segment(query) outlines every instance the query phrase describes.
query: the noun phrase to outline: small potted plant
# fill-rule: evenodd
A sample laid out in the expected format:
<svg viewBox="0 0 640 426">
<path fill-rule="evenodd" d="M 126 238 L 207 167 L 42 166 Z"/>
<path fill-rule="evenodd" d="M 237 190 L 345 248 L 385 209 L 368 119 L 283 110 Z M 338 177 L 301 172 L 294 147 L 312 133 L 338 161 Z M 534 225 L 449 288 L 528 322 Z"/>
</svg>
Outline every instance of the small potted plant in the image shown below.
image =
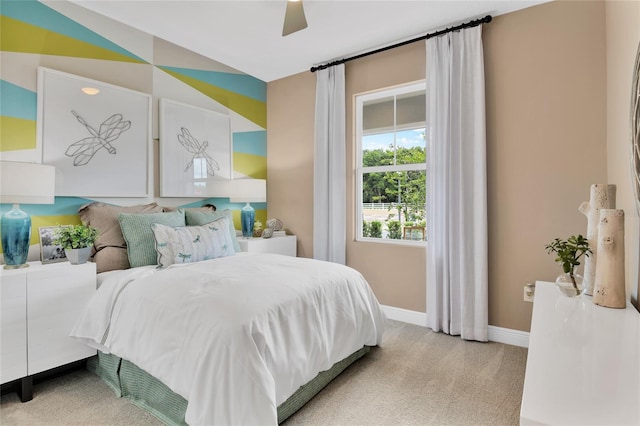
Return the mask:
<svg viewBox="0 0 640 426">
<path fill-rule="evenodd" d="M 84 225 L 70 225 L 66 226 L 59 226 L 54 229 L 54 244 L 59 245 L 65 250 L 65 255 L 71 264 L 81 264 L 86 262 L 90 255 L 92 247 L 98 235 L 98 230 L 90 226 Z"/>
<path fill-rule="evenodd" d="M 257 238 L 260 237 L 261 237 L 263 230 L 263 226 L 261 221 L 257 221 L 257 219 L 254 223 L 253 237 Z"/>
<path fill-rule="evenodd" d="M 556 283 L 563 294 L 570 296 L 577 296 L 583 293 L 584 289 L 583 284 L 583 277 L 575 272 L 575 268 L 580 264 L 579 259 L 583 256 L 587 257 L 592 253 L 587 239 L 581 235 L 574 235 L 565 240 L 556 238 L 550 243 L 545 246 L 548 254 L 555 253 L 557 256 L 555 261 L 561 264 L 564 272 L 556 279 Z"/>
</svg>

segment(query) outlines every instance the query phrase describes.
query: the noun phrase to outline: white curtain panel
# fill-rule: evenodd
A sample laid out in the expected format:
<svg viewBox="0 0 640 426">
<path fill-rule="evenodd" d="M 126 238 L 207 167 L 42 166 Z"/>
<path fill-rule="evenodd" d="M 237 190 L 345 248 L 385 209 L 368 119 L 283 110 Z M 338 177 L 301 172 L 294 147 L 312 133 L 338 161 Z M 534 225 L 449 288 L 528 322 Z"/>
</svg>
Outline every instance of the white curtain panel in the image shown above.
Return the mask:
<svg viewBox="0 0 640 426">
<path fill-rule="evenodd" d="M 426 43 L 427 117 L 428 147 L 427 224 L 428 238 L 427 261 L 427 326 L 433 330 L 460 336 L 467 340 L 487 341 L 488 317 L 488 279 L 486 159 L 485 102 L 483 51 L 480 26 L 429 39 Z"/>
<path fill-rule="evenodd" d="M 345 133 L 345 98 L 344 65 L 342 64 L 317 71 L 315 126 L 313 235 L 313 254 L 316 259 L 345 264 L 346 258 L 346 156 Z"/>
</svg>

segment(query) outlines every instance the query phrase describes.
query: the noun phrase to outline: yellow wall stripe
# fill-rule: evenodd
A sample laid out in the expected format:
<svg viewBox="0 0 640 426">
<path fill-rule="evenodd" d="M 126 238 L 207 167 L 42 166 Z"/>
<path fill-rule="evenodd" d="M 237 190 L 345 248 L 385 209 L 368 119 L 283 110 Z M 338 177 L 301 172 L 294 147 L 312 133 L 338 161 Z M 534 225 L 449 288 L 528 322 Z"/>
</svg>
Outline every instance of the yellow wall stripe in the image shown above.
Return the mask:
<svg viewBox="0 0 640 426">
<path fill-rule="evenodd" d="M 36 122 L 37 121 L 5 116 L 0 116 L 0 151 L 9 151 L 31 149 L 36 149 Z"/>
<path fill-rule="evenodd" d="M 237 152 L 233 152 L 233 164 L 234 170 L 247 176 L 257 179 L 267 179 L 267 159 L 266 157 L 243 153 Z"/>
<path fill-rule="evenodd" d="M 159 67 L 164 71 L 220 103 L 226 107 L 243 116 L 260 126 L 266 129 L 266 103 L 204 82 L 167 69 L 163 67 Z"/>
<path fill-rule="evenodd" d="M 3 35 L 0 41 L 0 50 L 17 52 L 86 58 L 136 63 L 146 63 L 140 60 L 88 43 L 29 24 L 4 16 L 0 16 L 0 23 Z"/>
</svg>

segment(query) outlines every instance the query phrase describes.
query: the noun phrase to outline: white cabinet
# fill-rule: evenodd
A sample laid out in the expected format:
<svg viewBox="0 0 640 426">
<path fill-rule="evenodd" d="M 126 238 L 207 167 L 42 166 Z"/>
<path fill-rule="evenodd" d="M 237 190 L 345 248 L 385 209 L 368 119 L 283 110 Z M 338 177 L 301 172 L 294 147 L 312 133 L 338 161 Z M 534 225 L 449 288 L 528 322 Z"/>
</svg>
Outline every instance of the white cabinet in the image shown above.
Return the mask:
<svg viewBox="0 0 640 426">
<path fill-rule="evenodd" d="M 614 309 L 594 305 L 590 296 L 568 297 L 561 295 L 554 283 L 537 281 L 536 285 L 532 320 L 520 417 L 520 425 L 640 425 L 640 314 L 629 304 L 626 309 Z"/>
<path fill-rule="evenodd" d="M 88 262 L 80 265 L 72 265 L 67 262 L 43 265 L 39 262 L 31 262 L 28 268 L 10 270 L 0 269 L 2 321 L 1 325 L 2 345 L 0 349 L 2 362 L 1 383 L 29 376 L 94 355 L 97 351 L 70 338 L 69 332 L 96 289 L 96 264 Z"/>
<path fill-rule="evenodd" d="M 297 254 L 297 237 L 294 235 L 289 235 L 285 236 L 276 236 L 269 238 L 239 238 L 238 241 L 242 251 L 246 252 L 271 253 L 276 254 L 281 254 L 295 257 Z"/>
<path fill-rule="evenodd" d="M 26 274 L 15 274 L 9 275 L 3 274 L 0 283 L 0 323 L 1 327 L 0 340 L 0 383 L 5 383 L 23 377 L 27 375 L 27 330 L 26 307 Z"/>
</svg>

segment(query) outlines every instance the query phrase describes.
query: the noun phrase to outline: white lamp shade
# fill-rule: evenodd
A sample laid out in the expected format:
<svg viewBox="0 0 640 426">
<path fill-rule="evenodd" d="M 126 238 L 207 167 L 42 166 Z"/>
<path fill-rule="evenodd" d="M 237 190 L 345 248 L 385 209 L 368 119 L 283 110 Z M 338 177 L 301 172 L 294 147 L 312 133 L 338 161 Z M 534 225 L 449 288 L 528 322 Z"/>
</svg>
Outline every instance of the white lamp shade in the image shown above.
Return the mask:
<svg viewBox="0 0 640 426">
<path fill-rule="evenodd" d="M 235 179 L 230 181 L 230 202 L 266 202 L 266 180 L 262 179 Z"/>
<path fill-rule="evenodd" d="M 0 202 L 8 204 L 53 204 L 55 201 L 55 166 L 33 163 L 14 162 L 2 161 L 0 164 Z"/>
</svg>

